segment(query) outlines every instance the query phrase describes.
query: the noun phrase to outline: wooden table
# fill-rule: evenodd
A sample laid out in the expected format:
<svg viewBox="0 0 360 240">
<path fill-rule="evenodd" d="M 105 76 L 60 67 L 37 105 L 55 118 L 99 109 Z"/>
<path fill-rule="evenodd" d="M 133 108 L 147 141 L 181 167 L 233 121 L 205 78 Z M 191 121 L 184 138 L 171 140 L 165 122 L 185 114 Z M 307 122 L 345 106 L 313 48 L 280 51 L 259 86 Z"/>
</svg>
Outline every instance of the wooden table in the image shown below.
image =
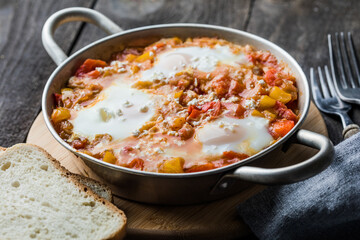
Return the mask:
<svg viewBox="0 0 360 240">
<path fill-rule="evenodd" d="M 190 22 L 212 24 L 230 27 L 247 31 L 265 38 L 279 45 L 289 52 L 300 64 L 308 76 L 309 67 L 328 64 L 327 39 L 326 34 L 342 31 L 351 31 L 354 35 L 355 46 L 360 50 L 360 1 L 356 0 L 341 1 L 337 0 L 295 0 L 291 1 L 283 0 L 171 0 L 66 0 L 59 1 L 53 0 L 38 0 L 34 1 L 18 0 L 11 1 L 5 0 L 0 0 L 0 146 L 7 147 L 19 142 L 24 142 L 29 129 L 41 108 L 41 97 L 44 85 L 52 72 L 56 67 L 41 45 L 41 29 L 46 19 L 53 13 L 64 8 L 78 6 L 92 8 L 101 12 L 125 29 L 129 29 L 152 24 Z M 81 23 L 62 25 L 57 31 L 55 35 L 56 40 L 65 51 L 69 55 L 86 45 L 105 36 L 103 32 L 92 25 Z M 323 115 L 329 131 L 329 136 L 335 144 L 341 141 L 341 132 L 342 128 L 337 117 Z M 355 106 L 350 115 L 356 124 L 360 124 L 360 107 Z"/>
<path fill-rule="evenodd" d="M 30 126 L 41 109 L 41 95 L 45 84 L 51 73 L 56 67 L 43 48 L 41 41 L 41 29 L 46 19 L 53 13 L 64 8 L 78 6 L 93 8 L 103 13 L 125 29 L 154 24 L 184 22 L 193 22 L 219 25 L 244 30 L 258 35 L 272 41 L 287 50 L 300 64 L 307 75 L 311 66 L 328 64 L 328 58 L 326 34 L 341 31 L 353 31 L 355 44 L 360 50 L 360 1 L 356 0 L 339 1 L 335 0 L 295 0 L 291 1 L 283 0 L 171 0 L 67 0 L 58 1 L 54 0 L 38 0 L 34 1 L 16 0 L 12 1 L 0 0 L 0 145 L 7 147 L 19 142 L 24 142 Z M 60 26 L 55 35 L 57 41 L 66 53 L 70 54 L 91 42 L 105 36 L 104 32 L 89 24 L 79 23 Z M 341 141 L 341 126 L 337 117 L 324 115 L 329 131 L 329 136 L 335 144 Z M 356 123 L 360 124 L 360 108 L 356 106 L 350 114 Z"/>
</svg>

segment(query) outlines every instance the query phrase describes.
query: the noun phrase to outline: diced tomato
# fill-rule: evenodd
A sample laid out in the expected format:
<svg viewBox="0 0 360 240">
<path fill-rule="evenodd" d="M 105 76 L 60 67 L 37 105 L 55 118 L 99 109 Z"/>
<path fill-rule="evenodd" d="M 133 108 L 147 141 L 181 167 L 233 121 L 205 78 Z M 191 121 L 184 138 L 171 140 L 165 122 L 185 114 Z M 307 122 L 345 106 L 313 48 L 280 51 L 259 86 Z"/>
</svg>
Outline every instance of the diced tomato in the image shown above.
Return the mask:
<svg viewBox="0 0 360 240">
<path fill-rule="evenodd" d="M 280 119 L 282 120 L 278 120 L 271 124 L 270 129 L 270 134 L 274 137 L 272 138 L 277 139 L 284 136 L 294 127 L 295 123 L 294 121 L 290 120 Z"/>
<path fill-rule="evenodd" d="M 75 75 L 78 77 L 80 77 L 94 70 L 95 70 L 96 67 L 106 67 L 107 65 L 107 63 L 103 61 L 99 60 L 91 59 L 87 59 L 77 70 Z"/>
<path fill-rule="evenodd" d="M 202 112 L 205 112 L 209 110 L 212 106 L 212 103 L 214 102 L 209 102 L 205 103 L 202 107 Z"/>
<path fill-rule="evenodd" d="M 191 119 L 196 119 L 201 113 L 201 111 L 196 108 L 196 107 L 192 105 L 188 107 L 188 112 L 190 120 Z"/>
<path fill-rule="evenodd" d="M 87 72 L 87 76 L 91 77 L 92 78 L 98 78 L 101 74 L 99 71 L 95 70 L 92 71 L 88 73 Z"/>
<path fill-rule="evenodd" d="M 288 120 L 297 121 L 297 117 L 291 109 L 288 109 L 284 111 L 282 115 L 282 117 Z"/>
<path fill-rule="evenodd" d="M 157 43 L 155 46 L 158 50 L 159 49 L 163 47 L 167 45 L 166 44 L 162 42 Z"/>
<path fill-rule="evenodd" d="M 209 76 L 208 77 L 208 73 L 206 72 L 201 71 L 196 69 L 193 69 L 193 76 L 194 80 L 196 77 L 198 80 L 202 80 L 207 81 Z"/>
<path fill-rule="evenodd" d="M 240 161 L 249 157 L 248 155 L 231 151 L 227 151 L 225 152 L 224 152 L 221 159 L 213 161 L 212 162 L 215 168 L 223 167 Z"/>
<path fill-rule="evenodd" d="M 193 166 L 188 169 L 185 169 L 185 172 L 189 173 L 192 172 L 197 172 L 209 170 L 214 169 L 215 167 L 213 163 L 208 163 L 201 165 L 197 165 Z"/>
<path fill-rule="evenodd" d="M 190 138 L 194 133 L 194 129 L 193 128 L 190 124 L 186 123 L 183 126 L 178 132 L 179 135 L 182 140 L 186 140 Z"/>
<path fill-rule="evenodd" d="M 81 138 L 83 139 L 78 139 L 74 140 L 71 144 L 73 148 L 77 149 L 81 149 L 86 148 L 84 147 L 88 144 L 88 140 L 85 138 Z"/>
<path fill-rule="evenodd" d="M 216 116 L 220 115 L 221 111 L 221 105 L 220 101 L 216 101 L 212 102 L 208 102 L 203 105 L 201 111 L 205 113 L 206 112 L 210 110 L 211 109 L 212 109 L 210 113 L 211 116 Z"/>
<path fill-rule="evenodd" d="M 139 170 L 143 170 L 144 166 L 144 161 L 142 159 L 138 158 L 134 158 L 127 166 L 129 168 L 137 169 Z"/>
<path fill-rule="evenodd" d="M 121 61 L 125 60 L 128 54 L 129 56 L 130 54 L 136 57 L 137 56 L 141 55 L 143 51 L 144 50 L 142 50 L 135 48 L 126 48 L 125 50 L 120 53 L 116 54 L 116 55 L 115 59 Z"/>
<path fill-rule="evenodd" d="M 213 161 L 211 162 L 214 164 L 215 168 L 218 168 L 226 166 L 237 162 L 240 161 L 240 160 L 236 158 L 230 160 L 228 159 L 224 159 L 224 158 L 219 160 Z"/>
<path fill-rule="evenodd" d="M 134 147 L 129 146 L 125 146 L 124 148 L 123 146 L 122 152 L 126 154 L 128 154 L 135 149 L 132 148 Z"/>
<path fill-rule="evenodd" d="M 231 80 L 230 86 L 228 92 L 230 96 L 235 95 L 236 95 L 241 92 L 242 89 L 240 84 L 238 84 L 240 83 L 234 80 Z"/>
<path fill-rule="evenodd" d="M 297 121 L 297 117 L 290 108 L 289 110 L 286 105 L 279 101 L 276 101 L 274 108 L 278 115 L 279 116 L 288 120 Z"/>
<path fill-rule="evenodd" d="M 275 57 L 271 54 L 268 52 L 256 52 L 251 55 L 247 55 L 248 60 L 254 64 L 254 65 L 258 65 L 256 64 L 260 63 L 268 67 L 276 67 L 277 65 L 277 61 Z"/>
<path fill-rule="evenodd" d="M 211 73 L 211 76 L 214 76 L 212 80 L 211 81 L 211 86 L 212 88 L 218 96 L 225 95 L 228 91 L 230 86 L 229 75 L 229 69 L 225 67 L 219 67 Z"/>
<path fill-rule="evenodd" d="M 278 64 L 277 59 L 274 57 L 276 56 L 274 56 L 269 53 L 269 56 L 264 64 L 269 67 L 276 67 Z"/>
<path fill-rule="evenodd" d="M 245 99 L 253 98 L 257 96 L 258 95 L 262 95 L 267 94 L 267 90 L 262 86 L 260 84 L 256 84 L 254 88 L 247 88 L 242 91 L 239 95 L 240 96 Z"/>
<path fill-rule="evenodd" d="M 274 108 L 277 112 L 280 112 L 286 110 L 287 108 L 285 104 L 279 101 L 276 101 Z"/>
<path fill-rule="evenodd" d="M 62 106 L 62 95 L 57 93 L 54 93 L 54 98 L 56 107 Z"/>
<path fill-rule="evenodd" d="M 254 64 L 255 66 L 256 62 L 256 58 L 252 55 L 246 55 L 246 56 L 249 61 L 250 62 Z"/>
<path fill-rule="evenodd" d="M 270 52 L 267 52 L 263 53 L 259 55 L 259 59 L 261 63 L 268 67 L 275 67 L 277 64 L 277 60 Z"/>
<path fill-rule="evenodd" d="M 265 72 L 264 79 L 268 85 L 273 86 L 275 85 L 275 82 L 277 78 L 276 76 L 277 70 L 273 68 L 269 69 L 266 73 Z"/>
<path fill-rule="evenodd" d="M 246 109 L 240 104 L 232 103 L 222 103 L 222 104 L 226 109 L 230 111 L 229 114 L 239 118 L 242 117 Z"/>
<path fill-rule="evenodd" d="M 177 85 L 180 90 L 184 90 L 190 85 L 190 81 L 185 78 L 181 78 L 177 83 Z"/>
<path fill-rule="evenodd" d="M 247 154 L 239 153 L 232 151 L 227 151 L 223 152 L 223 157 L 229 160 L 235 159 L 242 160 L 249 157 Z"/>
</svg>

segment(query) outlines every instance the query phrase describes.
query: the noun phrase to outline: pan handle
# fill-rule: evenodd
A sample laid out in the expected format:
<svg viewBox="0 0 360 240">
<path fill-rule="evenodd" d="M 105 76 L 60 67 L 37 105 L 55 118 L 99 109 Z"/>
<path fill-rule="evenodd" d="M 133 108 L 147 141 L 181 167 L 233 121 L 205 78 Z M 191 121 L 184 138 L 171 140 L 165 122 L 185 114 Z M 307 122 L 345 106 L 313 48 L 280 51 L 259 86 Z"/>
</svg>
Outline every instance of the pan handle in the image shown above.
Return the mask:
<svg viewBox="0 0 360 240">
<path fill-rule="evenodd" d="M 268 185 L 281 184 L 288 184 L 304 180 L 313 176 L 325 169 L 329 166 L 333 158 L 334 152 L 334 147 L 330 140 L 326 137 L 317 133 L 301 129 L 294 135 L 294 143 L 298 143 L 313 148 L 320 150 L 312 157 L 300 163 L 287 167 L 268 169 L 249 166 L 243 166 L 236 169 L 233 173 L 224 175 L 216 184 L 212 191 L 213 195 L 219 193 L 227 189 L 230 185 L 234 178 L 255 183 Z"/>
<path fill-rule="evenodd" d="M 100 28 L 110 35 L 123 31 L 120 27 L 108 18 L 102 14 L 94 10 L 86 8 L 78 7 L 74 7 L 61 10 L 51 15 L 45 23 L 42 30 L 42 39 L 43 45 L 47 52 L 56 64 L 59 65 L 68 58 L 68 57 L 60 47 L 58 46 L 53 37 L 55 30 L 61 25 L 68 22 L 81 21 L 92 23 Z"/>
</svg>

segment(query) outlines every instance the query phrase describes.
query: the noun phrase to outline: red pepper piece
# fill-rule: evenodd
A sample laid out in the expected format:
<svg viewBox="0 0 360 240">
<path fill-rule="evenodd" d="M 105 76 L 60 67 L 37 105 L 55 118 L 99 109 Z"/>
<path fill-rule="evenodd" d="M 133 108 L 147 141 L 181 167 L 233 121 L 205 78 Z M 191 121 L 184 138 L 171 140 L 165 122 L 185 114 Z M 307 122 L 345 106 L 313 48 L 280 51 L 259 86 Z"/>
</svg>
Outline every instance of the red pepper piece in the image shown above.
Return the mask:
<svg viewBox="0 0 360 240">
<path fill-rule="evenodd" d="M 284 136 L 294 127 L 295 123 L 295 122 L 291 120 L 281 119 L 282 120 L 278 120 L 271 124 L 270 129 L 269 128 L 271 136 L 272 135 L 274 139 L 277 139 Z"/>
<path fill-rule="evenodd" d="M 215 167 L 213 163 L 208 163 L 201 165 L 197 165 L 193 166 L 188 169 L 185 169 L 185 172 L 189 173 L 192 172 L 197 172 L 209 170 L 214 169 Z"/>
<path fill-rule="evenodd" d="M 221 105 L 220 101 L 215 101 L 217 102 L 211 102 L 205 103 L 202 107 L 201 111 L 205 113 L 206 112 L 210 110 L 211 108 L 212 110 L 210 114 L 212 116 L 216 116 L 220 115 L 221 111 Z"/>
<path fill-rule="evenodd" d="M 132 160 L 127 166 L 129 168 L 137 169 L 139 170 L 143 170 L 144 166 L 144 162 L 143 160 L 139 158 L 136 158 Z"/>
<path fill-rule="evenodd" d="M 94 70 L 95 70 L 96 67 L 106 67 L 107 65 L 107 63 L 103 61 L 100 60 L 88 59 L 78 68 L 75 75 L 78 77 L 80 77 Z"/>
</svg>

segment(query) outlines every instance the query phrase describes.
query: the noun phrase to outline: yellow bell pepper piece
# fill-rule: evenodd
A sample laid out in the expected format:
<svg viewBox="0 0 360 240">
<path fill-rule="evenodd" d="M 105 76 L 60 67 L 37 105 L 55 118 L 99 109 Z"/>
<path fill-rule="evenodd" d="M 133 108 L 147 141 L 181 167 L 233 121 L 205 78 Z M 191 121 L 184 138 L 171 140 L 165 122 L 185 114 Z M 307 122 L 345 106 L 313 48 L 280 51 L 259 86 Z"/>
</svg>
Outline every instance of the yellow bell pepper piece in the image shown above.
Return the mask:
<svg viewBox="0 0 360 240">
<path fill-rule="evenodd" d="M 260 99 L 259 103 L 259 107 L 264 108 L 262 109 L 270 108 L 274 106 L 276 102 L 276 100 L 266 95 L 263 95 Z"/>
<path fill-rule="evenodd" d="M 181 128 L 184 124 L 186 121 L 187 120 L 183 117 L 177 117 L 179 118 L 175 118 L 169 121 L 170 126 L 173 130 L 177 130 Z"/>
<path fill-rule="evenodd" d="M 61 121 L 69 119 L 71 116 L 70 112 L 69 110 L 65 108 L 60 107 L 58 108 L 53 110 L 51 117 L 52 120 L 55 124 L 61 122 Z"/>
<path fill-rule="evenodd" d="M 138 81 L 134 83 L 134 85 L 133 83 L 131 87 L 139 89 L 145 89 L 150 88 L 153 84 L 153 82 L 149 81 Z"/>
<path fill-rule="evenodd" d="M 133 74 L 137 73 L 140 69 L 139 66 L 135 65 L 132 65 L 131 68 L 131 70 Z"/>
<path fill-rule="evenodd" d="M 272 88 L 269 95 L 270 97 L 279 101 L 280 101 L 285 104 L 289 102 L 292 98 L 291 94 L 288 93 L 284 91 L 278 87 L 277 88 L 276 86 Z"/>
<path fill-rule="evenodd" d="M 182 41 L 180 38 L 176 37 L 175 37 L 171 40 L 173 40 L 175 44 L 179 44 L 183 42 Z"/>
<path fill-rule="evenodd" d="M 131 62 L 137 58 L 137 56 L 133 54 L 128 54 L 125 59 L 127 61 Z"/>
<path fill-rule="evenodd" d="M 69 93 L 73 92 L 73 89 L 69 88 L 62 88 L 61 90 L 61 94 L 65 94 L 69 92 L 71 92 Z"/>
<path fill-rule="evenodd" d="M 139 130 L 140 132 L 151 129 L 151 128 L 155 126 L 156 122 L 154 121 L 149 121 L 147 122 L 141 126 L 141 128 Z"/>
<path fill-rule="evenodd" d="M 108 163 L 115 164 L 116 160 L 117 160 L 113 153 L 109 151 L 105 151 L 104 158 L 103 156 L 103 161 Z"/>
<path fill-rule="evenodd" d="M 255 109 L 255 111 L 254 109 L 251 113 L 252 116 L 257 117 L 264 117 L 264 115 L 259 111 Z"/>
<path fill-rule="evenodd" d="M 182 90 L 174 93 L 174 98 L 180 98 L 182 96 L 183 92 Z"/>
<path fill-rule="evenodd" d="M 139 56 L 134 60 L 137 62 L 145 62 L 147 60 L 152 60 L 154 57 L 154 52 L 152 51 L 148 51 Z"/>
<path fill-rule="evenodd" d="M 264 116 L 268 119 L 270 120 L 274 120 L 276 118 L 276 114 L 273 113 L 267 110 L 263 111 Z"/>
<path fill-rule="evenodd" d="M 183 168 L 184 162 L 185 162 L 183 158 L 179 157 L 175 157 L 165 161 L 163 165 L 163 169 L 162 169 L 164 173 L 182 173 L 184 172 Z"/>
</svg>

